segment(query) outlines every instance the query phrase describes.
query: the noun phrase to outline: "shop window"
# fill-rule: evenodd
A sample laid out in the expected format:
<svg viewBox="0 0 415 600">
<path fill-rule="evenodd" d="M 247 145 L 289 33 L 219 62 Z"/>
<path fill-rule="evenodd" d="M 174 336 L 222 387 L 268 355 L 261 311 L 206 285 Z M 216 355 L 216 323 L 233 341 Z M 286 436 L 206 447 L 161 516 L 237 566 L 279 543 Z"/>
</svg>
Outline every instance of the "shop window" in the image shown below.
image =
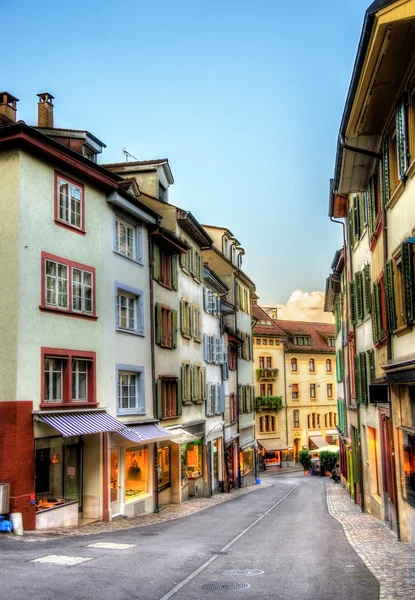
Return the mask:
<svg viewBox="0 0 415 600">
<path fill-rule="evenodd" d="M 158 449 L 157 464 L 158 486 L 159 491 L 166 489 L 171 486 L 170 459 L 170 446 L 166 446 Z"/>
<path fill-rule="evenodd" d="M 252 447 L 249 448 L 245 449 L 240 452 L 240 468 L 241 476 L 245 476 L 254 471 L 254 451 Z"/>
<path fill-rule="evenodd" d="M 132 447 L 126 449 L 125 454 L 125 501 L 133 500 L 142 494 L 147 493 L 148 489 L 148 451 L 147 447 Z"/>
<path fill-rule="evenodd" d="M 202 476 L 203 473 L 202 468 L 202 444 L 200 440 L 196 440 L 195 442 L 187 445 L 186 450 L 186 457 L 187 475 L 189 479 L 194 479 Z"/>
<path fill-rule="evenodd" d="M 403 497 L 411 504 L 415 507 L 415 434 L 410 433 L 401 430 L 402 440 L 403 462 Z"/>
<path fill-rule="evenodd" d="M 46 348 L 41 348 L 41 357 L 43 368 L 43 373 L 41 389 L 42 406 L 58 406 L 72 404 L 78 405 L 82 404 L 96 404 L 95 377 L 95 369 L 96 355 L 92 352 Z"/>
<path fill-rule="evenodd" d="M 82 450 L 78 437 L 52 437 L 35 440 L 35 476 L 36 510 L 39 511 L 60 506 L 73 501 L 78 501 L 81 509 L 82 497 L 81 478 Z"/>
</svg>

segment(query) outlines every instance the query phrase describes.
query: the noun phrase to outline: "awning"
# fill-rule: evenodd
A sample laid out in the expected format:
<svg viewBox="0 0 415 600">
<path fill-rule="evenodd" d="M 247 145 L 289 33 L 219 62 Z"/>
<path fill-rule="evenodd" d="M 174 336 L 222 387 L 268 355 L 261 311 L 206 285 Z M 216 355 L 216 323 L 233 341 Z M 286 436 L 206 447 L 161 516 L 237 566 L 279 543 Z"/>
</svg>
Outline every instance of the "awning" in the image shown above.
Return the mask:
<svg viewBox="0 0 415 600">
<path fill-rule="evenodd" d="M 309 438 L 317 447 L 318 448 L 322 447 L 327 446 L 327 441 L 320 435 L 316 436 L 309 436 Z"/>
<path fill-rule="evenodd" d="M 168 430 L 171 434 L 175 434 L 175 437 L 170 440 L 180 445 L 185 444 L 191 443 L 200 438 L 192 434 L 185 431 L 184 429 L 180 428 L 176 428 Z"/>
<path fill-rule="evenodd" d="M 105 432 L 115 432 L 126 428 L 122 423 L 113 417 L 103 411 L 101 412 L 73 412 L 53 414 L 49 413 L 43 414 L 38 414 L 34 416 L 35 420 L 48 424 L 65 437 L 98 433 Z"/>
<path fill-rule="evenodd" d="M 281 439 L 277 438 L 265 438 L 267 439 L 262 439 L 258 440 L 258 442 L 266 451 L 271 452 L 273 451 L 288 450 L 288 447 L 283 443 Z"/>
<path fill-rule="evenodd" d="M 330 429 L 326 430 L 326 435 L 332 436 L 337 435 L 338 435 L 338 430 L 336 429 Z"/>
<path fill-rule="evenodd" d="M 137 443 L 156 442 L 161 442 L 169 440 L 175 436 L 175 432 L 169 430 L 160 426 L 155 423 L 150 424 L 145 424 L 130 426 L 116 431 L 116 433 L 129 440 Z"/>
</svg>

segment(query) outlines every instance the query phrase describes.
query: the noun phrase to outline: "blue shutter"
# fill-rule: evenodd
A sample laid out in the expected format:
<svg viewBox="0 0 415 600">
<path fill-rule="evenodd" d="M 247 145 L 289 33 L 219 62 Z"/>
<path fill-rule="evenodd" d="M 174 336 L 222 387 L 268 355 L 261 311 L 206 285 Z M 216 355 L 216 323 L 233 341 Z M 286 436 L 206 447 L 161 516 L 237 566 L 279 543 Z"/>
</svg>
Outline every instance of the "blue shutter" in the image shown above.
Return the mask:
<svg viewBox="0 0 415 600">
<path fill-rule="evenodd" d="M 225 386 L 222 384 L 219 389 L 220 403 L 220 413 L 223 414 L 225 413 Z"/>
</svg>

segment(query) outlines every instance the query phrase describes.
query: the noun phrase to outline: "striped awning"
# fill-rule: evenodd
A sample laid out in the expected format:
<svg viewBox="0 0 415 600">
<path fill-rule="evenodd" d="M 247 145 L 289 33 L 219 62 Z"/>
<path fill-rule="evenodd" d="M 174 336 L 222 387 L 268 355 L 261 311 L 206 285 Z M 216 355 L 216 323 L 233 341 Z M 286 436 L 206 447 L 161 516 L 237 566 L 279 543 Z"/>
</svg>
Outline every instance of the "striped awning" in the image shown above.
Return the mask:
<svg viewBox="0 0 415 600">
<path fill-rule="evenodd" d="M 166 441 L 178 436 L 179 434 L 162 427 L 155 423 L 150 424 L 143 424 L 126 427 L 126 428 L 116 432 L 120 435 L 131 441 L 139 441 L 140 443 L 149 442 L 159 442 Z"/>
<path fill-rule="evenodd" d="M 34 415 L 35 420 L 48 424 L 65 437 L 98 433 L 118 431 L 126 427 L 122 423 L 113 417 L 103 411 L 101 412 L 73 412 L 52 414 L 50 413 Z"/>
</svg>

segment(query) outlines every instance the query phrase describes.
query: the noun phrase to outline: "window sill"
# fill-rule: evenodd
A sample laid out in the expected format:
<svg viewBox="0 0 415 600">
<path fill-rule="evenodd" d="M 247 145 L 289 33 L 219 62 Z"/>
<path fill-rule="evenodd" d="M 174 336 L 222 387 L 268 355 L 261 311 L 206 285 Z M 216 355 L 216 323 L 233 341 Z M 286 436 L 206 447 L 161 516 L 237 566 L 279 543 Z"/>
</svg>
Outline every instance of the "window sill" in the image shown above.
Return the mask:
<svg viewBox="0 0 415 600">
<path fill-rule="evenodd" d="M 394 330 L 393 333 L 395 335 L 398 337 L 400 337 L 412 331 L 412 329 L 410 326 L 406 325 L 402 325 Z"/>
<path fill-rule="evenodd" d="M 125 259 L 132 263 L 137 265 L 142 266 L 144 265 L 144 262 L 142 258 L 135 259 L 115 249 L 113 249 L 114 254 L 115 254 L 120 257 Z"/>
<path fill-rule="evenodd" d="M 390 198 L 387 207 L 389 209 L 393 208 L 397 201 L 399 199 L 403 192 L 405 188 L 405 184 L 402 180 L 400 182 Z"/>
<path fill-rule="evenodd" d="M 191 339 L 191 335 L 190 334 L 181 332 L 183 338 L 190 340 Z"/>
<path fill-rule="evenodd" d="M 172 344 L 160 343 L 159 345 L 161 348 L 168 349 L 174 349 Z"/>
<path fill-rule="evenodd" d="M 40 408 L 43 409 L 66 408 L 70 409 L 81 408 L 95 408 L 99 406 L 99 402 L 80 402 L 58 403 L 54 403 L 40 403 Z"/>
<path fill-rule="evenodd" d="M 129 329 L 118 328 L 117 326 L 116 331 L 119 333 L 141 337 L 145 337 L 144 331 L 128 330 Z"/>
<path fill-rule="evenodd" d="M 60 314 L 65 316 L 83 319 L 95 321 L 98 319 L 98 316 L 83 313 L 79 313 L 63 309 L 56 308 L 47 306 L 39 305 L 39 310 L 46 312 L 50 312 L 56 314 Z"/>
<path fill-rule="evenodd" d="M 118 409 L 116 414 L 117 418 L 119 415 L 120 417 L 127 416 L 143 416 L 147 415 L 145 409 L 142 409 L 140 413 L 140 409 L 132 409 L 129 411 L 126 410 L 122 411 Z"/>
<path fill-rule="evenodd" d="M 198 343 L 202 343 L 202 339 L 200 338 L 196 338 L 195 336 L 194 341 Z"/>
<path fill-rule="evenodd" d="M 158 281 L 159 285 L 164 288 L 169 290 L 173 291 L 173 287 L 171 283 L 170 285 L 165 283 L 164 283 L 160 281 Z"/>
<path fill-rule="evenodd" d="M 177 420 L 179 417 L 179 415 L 175 415 L 177 416 L 162 416 L 161 419 L 163 421 L 168 421 Z"/>
<path fill-rule="evenodd" d="M 65 229 L 69 230 L 84 236 L 86 235 L 86 230 L 81 228 L 78 228 L 65 222 L 58 219 L 54 219 L 55 223 L 59 226 L 64 228 Z"/>
</svg>

